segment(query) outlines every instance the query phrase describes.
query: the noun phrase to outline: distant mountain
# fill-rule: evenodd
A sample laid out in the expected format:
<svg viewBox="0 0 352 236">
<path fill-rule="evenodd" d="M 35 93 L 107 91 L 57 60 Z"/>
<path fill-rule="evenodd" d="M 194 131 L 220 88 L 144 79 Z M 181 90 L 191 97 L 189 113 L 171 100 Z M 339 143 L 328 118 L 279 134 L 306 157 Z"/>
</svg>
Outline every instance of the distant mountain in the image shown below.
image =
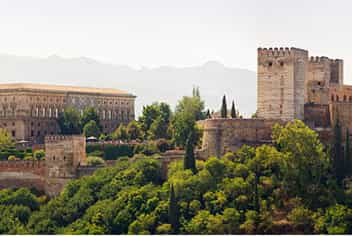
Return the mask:
<svg viewBox="0 0 352 236">
<path fill-rule="evenodd" d="M 220 109 L 222 96 L 226 94 L 230 106 L 231 100 L 234 99 L 238 108 L 245 116 L 249 116 L 256 110 L 256 76 L 255 72 L 244 69 L 233 68 L 227 67 L 215 61 L 210 61 L 200 66 L 188 67 L 182 67 L 163 66 L 156 68 L 150 68 L 134 69 L 129 66 L 106 64 L 87 57 L 73 58 L 63 58 L 55 55 L 45 58 L 22 57 L 4 54 L 0 54 L 0 83 L 25 82 L 69 85 L 101 87 L 108 87 L 122 89 L 137 95 L 136 106 L 136 112 L 138 116 L 142 109 L 143 105 L 151 103 L 155 101 L 164 101 L 170 104 L 174 108 L 178 99 L 185 95 L 190 95 L 192 90 L 192 86 L 199 86 L 201 95 L 204 99 L 206 103 L 206 107 L 216 111 Z"/>
</svg>

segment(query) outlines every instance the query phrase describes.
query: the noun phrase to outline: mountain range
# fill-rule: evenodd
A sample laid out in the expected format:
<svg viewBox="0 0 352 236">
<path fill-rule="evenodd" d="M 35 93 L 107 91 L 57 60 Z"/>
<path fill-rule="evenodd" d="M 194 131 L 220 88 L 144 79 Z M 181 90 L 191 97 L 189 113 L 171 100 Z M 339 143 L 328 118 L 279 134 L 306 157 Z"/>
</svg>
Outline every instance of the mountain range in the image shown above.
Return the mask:
<svg viewBox="0 0 352 236">
<path fill-rule="evenodd" d="M 217 112 L 220 108 L 223 94 L 226 94 L 228 106 L 229 107 L 232 100 L 236 102 L 236 106 L 245 117 L 247 117 L 254 113 L 256 108 L 256 72 L 245 69 L 227 67 L 220 63 L 215 61 L 210 61 L 198 66 L 182 67 L 164 66 L 153 68 L 142 67 L 141 69 L 137 69 L 123 65 L 117 65 L 105 63 L 89 58 L 84 57 L 74 58 L 65 58 L 55 55 L 44 58 L 40 58 L 17 56 L 4 54 L 0 54 L 0 83 L 39 83 L 80 86 L 101 87 L 115 88 L 127 91 L 137 96 L 136 103 L 136 111 L 137 117 L 141 112 L 143 105 L 149 104 L 156 101 L 163 101 L 169 103 L 173 109 L 178 101 L 183 96 L 191 94 L 193 86 L 199 86 L 201 96 L 205 101 L 206 107 Z"/>
</svg>

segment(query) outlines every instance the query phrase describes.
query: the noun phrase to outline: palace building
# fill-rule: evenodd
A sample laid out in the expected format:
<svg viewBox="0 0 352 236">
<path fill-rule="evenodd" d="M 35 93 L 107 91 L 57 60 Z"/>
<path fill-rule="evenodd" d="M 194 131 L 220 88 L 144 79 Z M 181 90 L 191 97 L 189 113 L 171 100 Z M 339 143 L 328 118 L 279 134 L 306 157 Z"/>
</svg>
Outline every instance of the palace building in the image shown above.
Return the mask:
<svg viewBox="0 0 352 236">
<path fill-rule="evenodd" d="M 93 106 L 99 115 L 104 134 L 114 131 L 121 123 L 126 124 L 135 118 L 134 104 L 136 96 L 121 90 L 114 89 L 81 87 L 54 85 L 16 83 L 14 84 L 0 84 L 0 128 L 5 128 L 13 136 L 16 141 L 28 141 L 32 144 L 43 143 L 45 135 L 51 135 L 58 134 L 60 131 L 57 121 L 60 112 L 63 112 L 66 107 L 73 107 L 82 114 L 85 108 Z"/>
</svg>

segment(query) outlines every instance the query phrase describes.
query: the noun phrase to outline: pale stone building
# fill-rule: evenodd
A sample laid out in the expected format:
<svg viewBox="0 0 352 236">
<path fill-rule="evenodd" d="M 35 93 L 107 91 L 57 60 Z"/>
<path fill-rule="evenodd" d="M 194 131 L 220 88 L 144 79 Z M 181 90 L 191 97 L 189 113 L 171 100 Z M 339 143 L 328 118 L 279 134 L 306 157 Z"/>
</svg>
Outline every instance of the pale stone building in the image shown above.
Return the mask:
<svg viewBox="0 0 352 236">
<path fill-rule="evenodd" d="M 15 84 L 0 84 L 0 127 L 7 129 L 10 133 L 17 141 L 24 140 L 34 143 L 43 143 L 45 135 L 51 135 L 59 133 L 59 128 L 57 123 L 57 119 L 60 113 L 67 107 L 72 106 L 82 114 L 85 108 L 90 107 L 94 107 L 99 115 L 104 133 L 112 132 L 121 123 L 126 124 L 133 120 L 135 116 L 134 106 L 135 100 L 135 96 L 131 94 L 117 89 L 95 88 L 64 86 L 54 85 L 32 84 L 19 83 Z"/>
</svg>

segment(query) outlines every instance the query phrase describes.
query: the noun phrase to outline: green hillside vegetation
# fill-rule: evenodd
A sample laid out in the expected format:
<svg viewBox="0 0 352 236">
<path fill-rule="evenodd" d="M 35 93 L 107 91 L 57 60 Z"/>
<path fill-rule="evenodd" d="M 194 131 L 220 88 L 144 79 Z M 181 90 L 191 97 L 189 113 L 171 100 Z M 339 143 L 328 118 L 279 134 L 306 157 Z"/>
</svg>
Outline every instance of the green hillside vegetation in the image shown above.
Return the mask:
<svg viewBox="0 0 352 236">
<path fill-rule="evenodd" d="M 213 234 L 311 233 L 348 234 L 352 233 L 352 183 L 346 178 L 341 186 L 336 179 L 331 159 L 318 139 L 318 135 L 298 120 L 284 127 L 275 125 L 273 134 L 274 146 L 263 145 L 256 148 L 244 146 L 236 153 L 228 153 L 220 158 L 211 157 L 206 161 L 197 161 L 195 172 L 190 169 L 184 170 L 183 161 L 173 162 L 169 168 L 169 179 L 162 182 L 160 162 L 150 157 L 140 158 L 132 163 L 126 158 L 120 158 L 114 167 L 100 169 L 91 176 L 72 181 L 67 185 L 58 197 L 47 201 L 45 197 L 38 197 L 26 189 L 0 191 L 0 207 L 2 214 L 0 221 L 0 233 L 7 234 L 33 233 L 38 234 L 168 234 L 172 233 L 185 234 Z"/>
</svg>

